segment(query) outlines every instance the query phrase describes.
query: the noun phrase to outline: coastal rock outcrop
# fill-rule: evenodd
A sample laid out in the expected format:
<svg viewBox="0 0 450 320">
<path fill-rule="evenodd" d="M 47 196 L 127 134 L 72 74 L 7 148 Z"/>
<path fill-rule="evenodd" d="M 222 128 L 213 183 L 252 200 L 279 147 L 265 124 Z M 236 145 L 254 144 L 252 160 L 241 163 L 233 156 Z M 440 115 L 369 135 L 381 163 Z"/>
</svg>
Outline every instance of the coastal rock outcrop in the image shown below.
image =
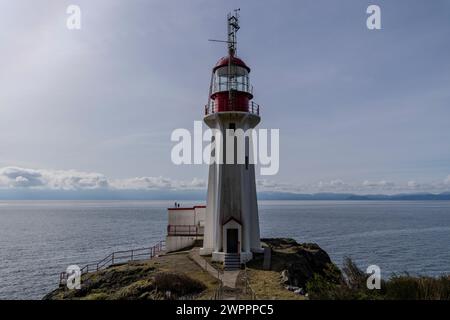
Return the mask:
<svg viewBox="0 0 450 320">
<path fill-rule="evenodd" d="M 272 257 L 271 266 L 272 270 L 280 272 L 280 280 L 283 285 L 298 288 L 305 288 L 308 281 L 312 279 L 315 273 L 325 277 L 330 277 L 334 278 L 340 274 L 339 270 L 332 262 L 328 254 L 316 244 L 312 243 L 305 243 L 301 244 L 292 239 L 284 238 L 277 238 L 275 239 L 262 239 L 261 241 L 272 250 Z"/>
</svg>

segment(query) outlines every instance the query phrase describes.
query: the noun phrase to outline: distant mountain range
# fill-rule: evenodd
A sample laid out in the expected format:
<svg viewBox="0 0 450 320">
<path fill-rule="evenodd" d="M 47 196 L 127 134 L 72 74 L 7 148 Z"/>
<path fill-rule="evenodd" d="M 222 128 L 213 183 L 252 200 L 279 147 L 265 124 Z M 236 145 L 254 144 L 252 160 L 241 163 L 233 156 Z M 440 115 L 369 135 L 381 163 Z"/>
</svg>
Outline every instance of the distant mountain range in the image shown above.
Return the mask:
<svg viewBox="0 0 450 320">
<path fill-rule="evenodd" d="M 165 190 L 112 190 L 108 189 L 88 190 L 81 190 L 73 191 L 26 189 L 0 190 L 0 200 L 186 200 L 195 200 L 206 199 L 206 190 L 183 191 Z M 351 200 L 355 201 L 362 200 L 369 200 L 373 201 L 382 200 L 422 200 L 450 200 L 450 192 L 436 194 L 430 193 L 398 194 L 394 195 L 386 195 L 380 194 L 362 195 L 342 193 L 329 193 L 301 194 L 285 192 L 270 192 L 264 191 L 258 193 L 258 200 Z"/>
</svg>

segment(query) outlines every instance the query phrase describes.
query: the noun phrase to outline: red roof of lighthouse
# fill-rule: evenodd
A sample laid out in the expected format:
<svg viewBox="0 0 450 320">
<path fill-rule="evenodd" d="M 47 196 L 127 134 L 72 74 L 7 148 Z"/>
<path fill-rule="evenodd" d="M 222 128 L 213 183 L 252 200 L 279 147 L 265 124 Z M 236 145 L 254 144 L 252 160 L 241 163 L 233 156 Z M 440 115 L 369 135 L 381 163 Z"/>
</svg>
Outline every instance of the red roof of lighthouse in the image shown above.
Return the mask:
<svg viewBox="0 0 450 320">
<path fill-rule="evenodd" d="M 243 67 L 249 72 L 250 72 L 250 68 L 247 66 L 243 60 L 235 56 L 232 56 L 231 59 L 231 64 Z M 213 69 L 213 72 L 217 70 L 219 68 L 224 66 L 228 66 L 230 56 L 225 56 L 227 57 L 222 57 L 217 63 Z"/>
</svg>

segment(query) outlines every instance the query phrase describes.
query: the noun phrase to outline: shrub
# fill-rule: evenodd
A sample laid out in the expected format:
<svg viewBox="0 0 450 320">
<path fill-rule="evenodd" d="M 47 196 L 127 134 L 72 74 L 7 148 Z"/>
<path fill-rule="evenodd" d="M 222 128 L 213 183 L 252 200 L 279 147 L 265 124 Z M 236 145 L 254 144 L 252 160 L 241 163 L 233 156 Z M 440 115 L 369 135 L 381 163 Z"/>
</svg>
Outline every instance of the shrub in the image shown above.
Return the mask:
<svg viewBox="0 0 450 320">
<path fill-rule="evenodd" d="M 349 299 L 362 300 L 385 299 L 390 300 L 450 300 L 450 276 L 443 276 L 439 278 L 425 277 L 420 276 L 416 277 L 406 274 L 398 276 L 394 276 L 390 279 L 386 281 L 381 281 L 381 290 L 371 290 L 367 289 L 366 282 L 369 275 L 360 270 L 355 263 L 347 257 L 344 262 L 343 271 L 343 276 L 337 281 L 332 281 L 328 278 L 317 274 L 307 283 L 307 291 L 311 299 L 324 300 L 347 300 Z"/>
<path fill-rule="evenodd" d="M 450 276 L 443 276 L 439 278 L 425 277 L 415 277 L 405 274 L 406 275 L 394 276 L 386 283 L 386 298 L 389 299 L 416 300 L 450 300 Z"/>
<path fill-rule="evenodd" d="M 182 273 L 174 273 L 162 272 L 156 274 L 153 283 L 157 291 L 164 293 L 169 291 L 171 294 L 171 298 L 175 299 L 183 296 L 197 294 L 205 290 L 206 286 L 201 282 L 197 280 L 193 279 L 186 275 Z"/>
</svg>

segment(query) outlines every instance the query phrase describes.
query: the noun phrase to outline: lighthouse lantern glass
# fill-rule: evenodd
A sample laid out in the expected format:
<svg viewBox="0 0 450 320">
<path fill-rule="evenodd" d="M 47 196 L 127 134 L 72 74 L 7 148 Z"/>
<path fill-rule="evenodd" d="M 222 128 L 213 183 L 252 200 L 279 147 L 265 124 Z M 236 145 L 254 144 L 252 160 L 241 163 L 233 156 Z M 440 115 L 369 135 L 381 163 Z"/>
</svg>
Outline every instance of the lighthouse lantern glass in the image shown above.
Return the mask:
<svg viewBox="0 0 450 320">
<path fill-rule="evenodd" d="M 249 82 L 249 78 L 247 69 L 239 66 L 232 66 L 230 74 L 229 73 L 228 66 L 224 66 L 217 69 L 214 74 L 213 81 L 213 92 L 219 92 L 231 90 L 234 90 L 246 92 L 252 92 L 251 87 Z"/>
</svg>

